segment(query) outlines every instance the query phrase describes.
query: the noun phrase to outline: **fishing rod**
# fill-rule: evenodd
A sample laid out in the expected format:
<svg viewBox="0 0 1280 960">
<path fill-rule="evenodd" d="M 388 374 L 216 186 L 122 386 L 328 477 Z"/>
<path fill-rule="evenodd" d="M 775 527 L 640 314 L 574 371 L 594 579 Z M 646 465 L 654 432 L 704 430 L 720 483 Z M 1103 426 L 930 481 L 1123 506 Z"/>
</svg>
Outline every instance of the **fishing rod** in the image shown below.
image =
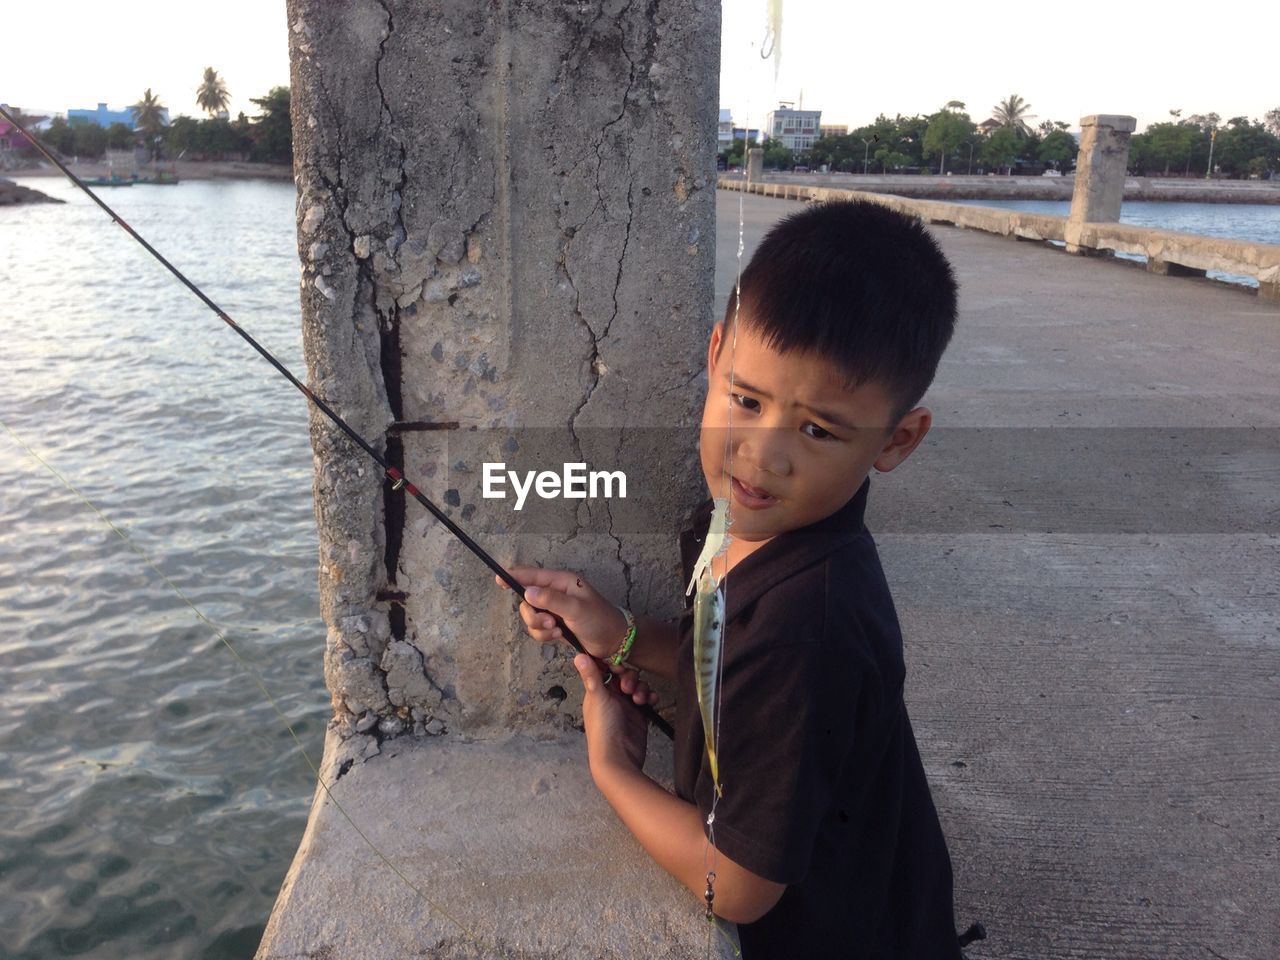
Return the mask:
<svg viewBox="0 0 1280 960">
<path fill-rule="evenodd" d="M 147 241 L 82 181 L 36 137 L 31 133 L 4 107 L 0 105 L 0 116 L 11 124 L 43 155 L 210 309 L 375 461 L 392 484 L 392 490 L 406 490 L 478 558 L 484 563 L 525 602 L 525 587 L 407 478 L 402 471 L 387 462 L 385 458 L 325 402 L 234 320 L 226 312 Z M 592 656 L 608 682 L 613 674 L 600 659 L 590 655 L 560 617 L 552 612 L 534 608 L 552 615 L 564 638 L 578 652 Z M 670 739 L 674 739 L 674 728 L 650 705 L 636 705 L 650 723 Z"/>
</svg>

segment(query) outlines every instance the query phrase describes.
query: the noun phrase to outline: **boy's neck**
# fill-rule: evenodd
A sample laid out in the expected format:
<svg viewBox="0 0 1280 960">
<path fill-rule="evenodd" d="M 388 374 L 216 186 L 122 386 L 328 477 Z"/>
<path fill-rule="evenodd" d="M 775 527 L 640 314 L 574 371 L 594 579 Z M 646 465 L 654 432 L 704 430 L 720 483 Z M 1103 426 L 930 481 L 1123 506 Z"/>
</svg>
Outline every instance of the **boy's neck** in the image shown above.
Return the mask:
<svg viewBox="0 0 1280 960">
<path fill-rule="evenodd" d="M 721 579 L 748 556 L 769 542 L 770 538 L 754 541 L 749 541 L 735 538 L 730 535 L 728 549 L 724 554 L 712 559 L 712 574 L 717 580 Z"/>
</svg>

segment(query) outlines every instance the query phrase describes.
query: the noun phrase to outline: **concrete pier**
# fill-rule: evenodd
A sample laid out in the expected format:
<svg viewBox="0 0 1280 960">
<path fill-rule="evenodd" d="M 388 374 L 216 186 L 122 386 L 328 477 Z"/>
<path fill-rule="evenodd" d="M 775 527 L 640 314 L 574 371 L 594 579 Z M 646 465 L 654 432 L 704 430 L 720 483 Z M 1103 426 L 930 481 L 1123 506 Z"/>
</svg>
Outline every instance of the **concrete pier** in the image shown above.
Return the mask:
<svg viewBox="0 0 1280 960">
<path fill-rule="evenodd" d="M 972 230 L 932 227 L 961 280 L 961 320 L 928 399 L 936 424 L 920 450 L 897 471 L 873 478 L 868 523 L 879 543 L 907 638 L 908 704 L 956 868 L 957 920 L 983 919 L 991 937 L 967 951 L 973 958 L 1271 958 L 1280 939 L 1280 814 L 1280 385 L 1273 360 L 1280 355 L 1280 307 L 1238 288 L 1149 274 L 1119 261 L 1080 258 Z M 733 284 L 738 194 L 721 193 L 717 295 L 723 305 Z M 747 254 L 774 220 L 800 208 L 793 202 L 749 196 L 745 198 Z"/>
<path fill-rule="evenodd" d="M 1072 204 L 1066 227 L 1066 250 L 1071 253 L 1091 252 L 1091 248 L 1081 244 L 1081 234 L 1086 223 L 1114 223 L 1120 220 L 1130 136 L 1136 128 L 1136 118 L 1126 116 L 1093 115 L 1081 118 L 1081 135 L 1073 187 Z"/>
</svg>

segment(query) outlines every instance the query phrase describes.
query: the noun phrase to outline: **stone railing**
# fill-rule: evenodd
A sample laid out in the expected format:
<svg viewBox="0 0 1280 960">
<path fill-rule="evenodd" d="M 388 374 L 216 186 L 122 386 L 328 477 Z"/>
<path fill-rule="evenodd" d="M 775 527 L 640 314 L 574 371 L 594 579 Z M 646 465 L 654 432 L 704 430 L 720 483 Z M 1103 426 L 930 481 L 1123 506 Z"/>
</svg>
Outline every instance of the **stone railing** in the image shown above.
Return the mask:
<svg viewBox="0 0 1280 960">
<path fill-rule="evenodd" d="M 1132 254 L 1146 256 L 1149 271 L 1174 276 L 1197 276 L 1211 270 L 1258 279 L 1258 294 L 1264 299 L 1280 301 L 1280 246 L 1232 239 L 1218 238 L 1125 224 L 1088 222 L 1077 225 L 1078 235 L 1071 238 L 1074 246 L 1089 252 Z M 974 229 L 1023 240 L 1067 243 L 1068 217 L 939 201 L 909 199 L 885 194 L 772 182 L 747 182 L 734 178 L 719 178 L 719 189 L 743 191 L 769 197 L 807 201 L 854 199 L 870 200 L 919 217 L 929 223 Z"/>
</svg>

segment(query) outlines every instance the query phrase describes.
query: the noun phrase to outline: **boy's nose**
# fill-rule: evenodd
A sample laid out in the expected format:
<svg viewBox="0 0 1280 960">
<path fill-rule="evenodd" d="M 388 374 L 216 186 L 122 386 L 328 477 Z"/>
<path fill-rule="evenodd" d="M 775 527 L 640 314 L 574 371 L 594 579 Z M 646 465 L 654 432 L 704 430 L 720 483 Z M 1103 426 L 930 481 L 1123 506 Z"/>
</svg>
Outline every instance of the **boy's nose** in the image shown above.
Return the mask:
<svg viewBox="0 0 1280 960">
<path fill-rule="evenodd" d="M 787 476 L 790 472 L 790 458 L 787 448 L 788 440 L 784 431 L 767 428 L 748 428 L 743 433 L 738 449 L 738 456 L 760 472 L 776 476 Z"/>
</svg>

